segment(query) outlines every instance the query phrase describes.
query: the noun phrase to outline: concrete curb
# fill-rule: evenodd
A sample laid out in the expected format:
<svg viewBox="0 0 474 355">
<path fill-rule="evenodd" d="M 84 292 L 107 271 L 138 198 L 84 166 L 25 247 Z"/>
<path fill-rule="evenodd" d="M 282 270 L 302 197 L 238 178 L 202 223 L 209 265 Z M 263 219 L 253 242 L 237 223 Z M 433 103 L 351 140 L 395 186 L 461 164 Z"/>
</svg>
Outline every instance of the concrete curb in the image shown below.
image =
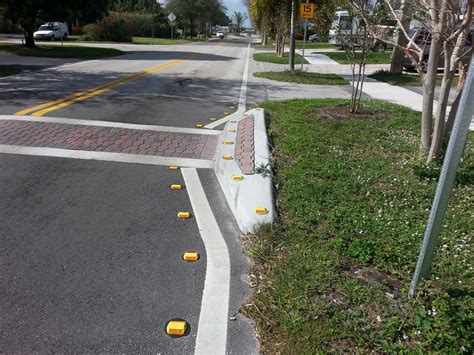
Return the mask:
<svg viewBox="0 0 474 355">
<path fill-rule="evenodd" d="M 257 108 L 246 112 L 234 120 L 227 122 L 218 147 L 218 155 L 216 164 L 214 169 L 220 185 L 223 191 L 230 208 L 237 222 L 240 229 L 243 233 L 253 233 L 261 225 L 271 223 L 274 219 L 275 215 L 272 180 L 270 169 L 270 153 L 265 123 L 264 109 Z M 255 167 L 259 170 L 265 169 L 268 171 L 249 175 L 243 174 L 235 159 L 236 153 L 236 144 L 228 145 L 223 142 L 227 140 L 236 142 L 237 132 L 228 132 L 229 129 L 238 130 L 238 122 L 250 115 L 254 115 L 254 155 Z M 255 208 L 264 208 L 269 212 L 265 214 L 259 214 L 254 211 Z M 233 180 L 232 176 L 243 176 L 243 180 Z M 225 160 L 222 156 L 231 156 L 232 160 Z"/>
</svg>

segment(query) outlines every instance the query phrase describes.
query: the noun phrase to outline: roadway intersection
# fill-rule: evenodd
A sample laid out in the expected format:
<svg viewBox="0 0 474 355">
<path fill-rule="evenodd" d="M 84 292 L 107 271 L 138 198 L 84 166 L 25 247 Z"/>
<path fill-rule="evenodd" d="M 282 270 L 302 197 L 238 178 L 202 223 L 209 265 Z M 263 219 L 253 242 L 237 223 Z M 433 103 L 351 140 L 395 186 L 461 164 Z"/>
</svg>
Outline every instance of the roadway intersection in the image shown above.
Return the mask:
<svg viewBox="0 0 474 355">
<path fill-rule="evenodd" d="M 2 247 L 0 253 L 2 303 L 0 307 L 1 347 L 5 352 L 97 352 L 210 353 L 253 353 L 257 348 L 251 324 L 236 313 L 249 293 L 246 278 L 248 264 L 244 256 L 239 233 L 211 167 L 217 156 L 221 124 L 210 130 L 195 128 L 232 115 L 241 105 L 242 79 L 250 47 L 247 41 L 211 42 L 174 46 L 123 46 L 129 53 L 118 57 L 74 63 L 32 72 L 0 80 L 0 187 L 2 198 L 0 203 Z M 180 338 L 169 337 L 164 330 L 169 319 L 185 319 L 189 326 L 189 334 Z M 182 254 L 188 251 L 199 252 L 198 262 L 184 262 Z M 178 219 L 178 212 L 190 212 L 190 219 Z M 172 190 L 171 184 L 180 184 L 184 189 Z M 187 167 L 170 171 L 172 165 Z"/>
</svg>

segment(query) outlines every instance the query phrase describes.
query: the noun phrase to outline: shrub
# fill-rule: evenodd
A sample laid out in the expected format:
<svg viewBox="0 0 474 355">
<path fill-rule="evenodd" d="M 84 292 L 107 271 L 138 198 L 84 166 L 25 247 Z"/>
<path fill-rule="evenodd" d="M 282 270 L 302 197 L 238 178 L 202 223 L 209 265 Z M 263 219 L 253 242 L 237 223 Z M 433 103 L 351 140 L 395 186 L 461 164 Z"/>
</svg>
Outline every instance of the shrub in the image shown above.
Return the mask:
<svg viewBox="0 0 474 355">
<path fill-rule="evenodd" d="M 153 15 L 140 14 L 136 13 L 118 12 L 111 12 L 108 16 L 98 21 L 97 23 L 84 26 L 84 34 L 86 40 L 98 40 L 109 41 L 126 42 L 131 41 L 131 36 L 150 37 L 154 34 L 160 36 L 169 37 L 169 27 L 158 24 L 154 21 Z"/>
</svg>

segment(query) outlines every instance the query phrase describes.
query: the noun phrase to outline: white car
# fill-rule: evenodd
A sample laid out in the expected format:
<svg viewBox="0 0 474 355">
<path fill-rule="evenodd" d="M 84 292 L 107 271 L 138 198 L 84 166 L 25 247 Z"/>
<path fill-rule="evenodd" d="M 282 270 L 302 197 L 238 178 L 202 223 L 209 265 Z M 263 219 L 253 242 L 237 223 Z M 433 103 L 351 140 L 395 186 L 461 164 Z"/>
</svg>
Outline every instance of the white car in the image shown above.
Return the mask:
<svg viewBox="0 0 474 355">
<path fill-rule="evenodd" d="M 60 39 L 65 39 L 68 35 L 68 29 L 66 24 L 59 22 L 50 22 L 39 27 L 38 31 L 34 32 L 34 36 L 35 40 L 49 40 L 54 41 Z"/>
<path fill-rule="evenodd" d="M 220 39 L 224 39 L 224 33 L 222 32 L 217 32 L 216 35 L 216 37 Z"/>
</svg>

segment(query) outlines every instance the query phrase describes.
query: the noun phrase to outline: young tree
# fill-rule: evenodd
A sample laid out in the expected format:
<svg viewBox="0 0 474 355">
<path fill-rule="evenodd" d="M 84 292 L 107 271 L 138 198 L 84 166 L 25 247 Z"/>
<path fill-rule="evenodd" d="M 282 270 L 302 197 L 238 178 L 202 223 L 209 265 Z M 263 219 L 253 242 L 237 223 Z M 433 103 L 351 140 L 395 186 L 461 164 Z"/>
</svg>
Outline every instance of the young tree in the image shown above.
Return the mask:
<svg viewBox="0 0 474 355">
<path fill-rule="evenodd" d="M 427 156 L 427 163 L 431 163 L 440 154 L 443 142 L 449 135 L 446 131 L 446 116 L 446 112 L 449 95 L 454 75 L 462 60 L 471 52 L 472 48 L 467 52 L 463 50 L 470 27 L 472 23 L 473 0 L 405 0 L 410 2 L 412 18 L 419 20 L 426 27 L 426 36 L 425 41 L 421 43 L 408 32 L 404 23 L 406 19 L 398 8 L 400 4 L 398 0 L 383 0 L 383 4 L 390 10 L 391 16 L 396 19 L 400 31 L 407 41 L 406 47 L 377 33 L 377 26 L 358 5 L 356 0 L 347 0 L 350 5 L 360 18 L 364 20 L 373 36 L 402 50 L 416 68 L 422 80 L 423 90 L 423 98 L 420 145 L 421 149 Z M 443 58 L 443 77 L 436 112 L 434 128 L 433 122 L 435 91 L 437 73 L 440 62 L 441 54 Z M 452 117 L 454 117 L 456 105 L 452 106 Z M 425 49 L 429 44 L 429 52 L 427 56 Z"/>
</svg>

